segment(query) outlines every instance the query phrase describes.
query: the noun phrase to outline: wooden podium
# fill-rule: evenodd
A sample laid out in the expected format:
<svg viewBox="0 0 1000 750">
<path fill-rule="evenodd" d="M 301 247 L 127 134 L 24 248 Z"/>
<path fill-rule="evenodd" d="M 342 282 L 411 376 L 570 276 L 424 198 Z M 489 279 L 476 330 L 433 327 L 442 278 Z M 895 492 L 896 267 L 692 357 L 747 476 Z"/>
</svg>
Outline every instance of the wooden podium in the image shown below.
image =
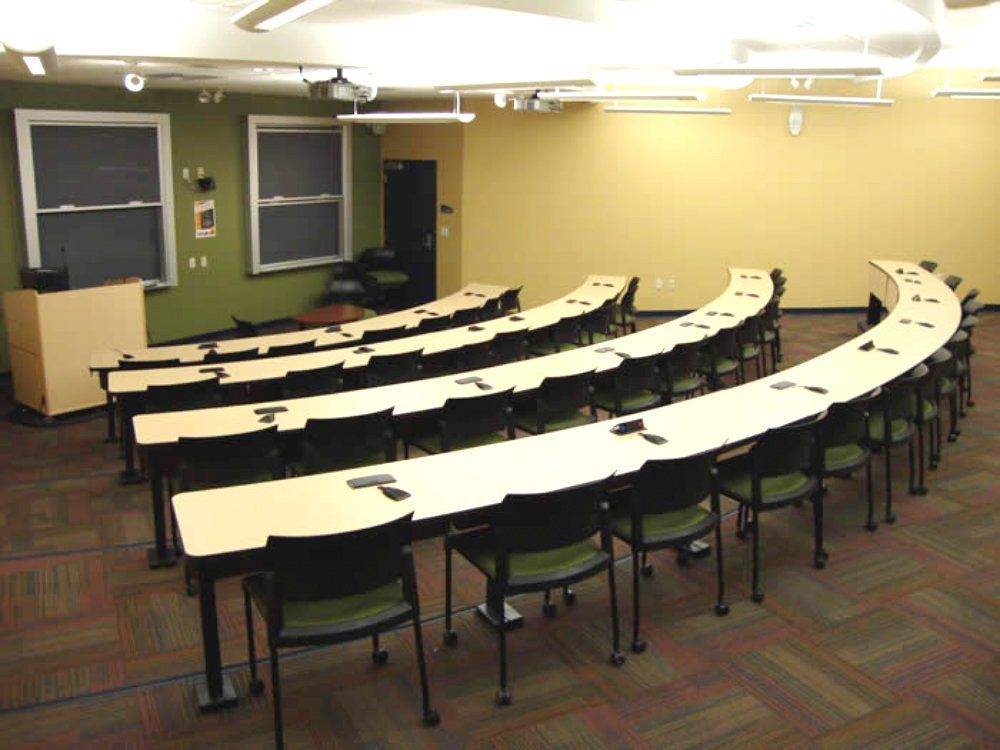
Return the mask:
<svg viewBox="0 0 1000 750">
<path fill-rule="evenodd" d="M 105 404 L 105 397 L 98 380 L 89 370 L 90 356 L 94 350 L 102 348 L 132 349 L 145 347 L 147 343 L 143 284 L 138 280 L 127 283 L 41 294 L 34 290 L 11 291 L 4 294 L 4 308 L 15 400 L 47 416 L 62 414 Z"/>
</svg>

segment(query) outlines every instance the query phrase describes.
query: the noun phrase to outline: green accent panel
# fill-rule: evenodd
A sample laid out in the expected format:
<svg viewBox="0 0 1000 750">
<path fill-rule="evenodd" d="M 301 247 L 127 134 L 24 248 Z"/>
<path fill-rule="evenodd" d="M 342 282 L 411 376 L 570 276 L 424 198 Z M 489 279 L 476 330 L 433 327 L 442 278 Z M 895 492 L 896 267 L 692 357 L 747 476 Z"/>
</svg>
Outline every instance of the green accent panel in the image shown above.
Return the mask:
<svg viewBox="0 0 1000 750">
<path fill-rule="evenodd" d="M 865 453 L 864 448 L 857 444 L 853 443 L 849 443 L 844 445 L 828 447 L 824 451 L 824 460 L 827 467 L 835 466 L 855 461 L 861 458 Z"/>
<path fill-rule="evenodd" d="M 643 516 L 643 534 L 645 538 L 665 536 L 681 536 L 687 530 L 696 526 L 706 519 L 712 513 L 698 505 L 658 514 L 650 514 Z M 612 520 L 612 528 L 615 534 L 621 538 L 631 541 L 631 517 L 627 515 L 616 515 Z"/>
<path fill-rule="evenodd" d="M 305 627 L 331 625 L 353 620 L 358 620 L 377 615 L 405 602 L 401 582 L 397 581 L 364 593 L 345 597 L 305 602 L 288 602 L 283 606 L 284 623 L 286 627 Z"/>
<path fill-rule="evenodd" d="M 20 288 L 18 270 L 24 263 L 24 235 L 13 118 L 13 108 L 160 112 L 170 114 L 178 286 L 146 293 L 146 308 L 149 342 L 156 343 L 233 327 L 230 314 L 256 322 L 286 317 L 316 305 L 328 272 L 323 266 L 249 276 L 249 220 L 247 209 L 246 114 L 330 116 L 339 110 L 329 103 L 308 101 L 305 97 L 288 97 L 229 94 L 221 104 L 199 105 L 195 92 L 147 89 L 139 94 L 129 94 L 120 87 L 77 86 L 4 81 L 0 89 L 0 292 Z M 368 134 L 362 127 L 352 126 L 353 176 L 352 251 L 380 243 L 380 138 Z M 206 197 L 216 201 L 217 238 L 194 239 L 193 201 Z M 216 180 L 217 190 L 205 195 L 194 193 L 180 177 L 184 166 L 194 171 L 199 165 Z M 0 371 L 10 370 L 5 328 L 0 320 Z M 208 256 L 208 268 L 188 269 L 188 257 Z"/>
<path fill-rule="evenodd" d="M 763 477 L 761 481 L 761 491 L 765 504 L 769 497 L 791 493 L 805 488 L 810 480 L 804 473 L 797 471 L 771 477 Z M 752 498 L 752 480 L 750 474 L 739 474 L 721 477 L 720 483 L 725 494 L 748 499 Z"/>
<path fill-rule="evenodd" d="M 554 573 L 588 562 L 601 554 L 602 550 L 593 540 L 588 539 L 581 542 L 546 551 L 525 553 L 511 553 L 509 560 L 511 578 L 549 574 Z M 491 549 L 476 550 L 473 558 L 474 562 L 489 574 L 490 578 L 495 576 L 495 557 Z"/>
<path fill-rule="evenodd" d="M 378 285 L 384 287 L 397 287 L 406 284 L 409 280 L 409 276 L 401 271 L 391 270 L 374 270 L 365 274 L 369 277 Z"/>
</svg>

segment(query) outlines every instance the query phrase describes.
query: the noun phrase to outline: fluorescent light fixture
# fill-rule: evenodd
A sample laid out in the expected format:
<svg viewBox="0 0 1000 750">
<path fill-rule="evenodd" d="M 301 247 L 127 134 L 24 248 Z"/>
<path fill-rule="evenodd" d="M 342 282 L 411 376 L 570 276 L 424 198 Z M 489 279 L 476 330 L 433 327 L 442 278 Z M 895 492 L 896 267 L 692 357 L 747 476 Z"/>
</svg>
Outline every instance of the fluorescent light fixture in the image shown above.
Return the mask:
<svg viewBox="0 0 1000 750">
<path fill-rule="evenodd" d="M 705 95 L 701 92 L 696 91 L 658 90 L 625 90 L 617 91 L 595 90 L 587 91 L 539 91 L 537 97 L 542 100 L 570 102 L 574 101 L 587 102 L 619 101 L 632 100 L 664 100 L 687 101 L 703 101 Z"/>
<path fill-rule="evenodd" d="M 266 32 L 276 29 L 330 4 L 334 0 L 256 0 L 240 10 L 231 17 L 231 22 L 244 30 L 256 32 Z"/>
<path fill-rule="evenodd" d="M 674 69 L 673 74 L 680 76 L 751 76 L 755 78 L 772 78 L 779 79 L 792 78 L 835 79 L 851 79 L 861 77 L 882 77 L 882 70 L 878 67 L 808 67 L 794 68 L 737 66 L 739 67 L 716 67 L 685 69 Z"/>
<path fill-rule="evenodd" d="M 990 74 L 981 74 L 981 80 L 985 82 L 1000 82 L 1000 73 L 994 73 Z"/>
<path fill-rule="evenodd" d="M 858 107 L 887 107 L 893 104 L 895 100 L 878 97 L 859 97 L 792 94 L 758 94 L 748 94 L 748 100 L 769 103 L 799 105 L 815 104 L 820 105 Z"/>
<path fill-rule="evenodd" d="M 373 113 L 338 115 L 337 119 L 341 121 L 372 124 L 450 124 L 457 123 L 466 124 L 472 122 L 475 118 L 475 113 L 429 112 L 382 112 Z"/>
<path fill-rule="evenodd" d="M 570 89 L 575 88 L 592 87 L 595 83 L 589 79 L 569 79 L 565 80 L 531 81 L 503 82 L 491 83 L 455 84 L 434 87 L 441 93 L 487 93 L 504 92 L 535 91 L 565 88 Z"/>
<path fill-rule="evenodd" d="M 727 107 L 647 107 L 620 105 L 611 105 L 604 108 L 604 112 L 615 113 L 646 114 L 673 114 L 696 115 L 727 115 L 731 114 L 731 109 Z"/>
<path fill-rule="evenodd" d="M 968 100 L 983 99 L 1000 99 L 1000 88 L 996 89 L 984 88 L 972 88 L 970 89 L 937 89 L 932 91 L 932 96 L 937 97 Z"/>
<path fill-rule="evenodd" d="M 1 54 L 7 51 L 3 44 L 0 44 L 0 54 Z"/>
<path fill-rule="evenodd" d="M 36 55 L 23 55 L 22 58 L 24 64 L 30 73 L 35 76 L 42 76 L 46 75 L 46 69 L 40 56 Z"/>
<path fill-rule="evenodd" d="M 134 72 L 129 72 L 124 75 L 123 80 L 124 87 L 129 91 L 135 93 L 142 91 L 145 85 L 146 79 L 142 76 Z"/>
</svg>

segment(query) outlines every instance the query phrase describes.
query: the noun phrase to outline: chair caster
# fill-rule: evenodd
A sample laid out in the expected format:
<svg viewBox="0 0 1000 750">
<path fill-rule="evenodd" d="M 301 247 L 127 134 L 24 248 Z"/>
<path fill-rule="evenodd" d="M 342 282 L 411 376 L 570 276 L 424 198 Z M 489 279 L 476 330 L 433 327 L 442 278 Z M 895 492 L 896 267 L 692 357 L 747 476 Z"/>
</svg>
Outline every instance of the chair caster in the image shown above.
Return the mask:
<svg viewBox="0 0 1000 750">
<path fill-rule="evenodd" d="M 912 489 L 910 493 L 911 494 L 919 496 L 924 496 L 928 494 L 928 488 L 925 486 L 919 486 Z"/>
<path fill-rule="evenodd" d="M 874 532 L 878 529 L 878 524 L 873 521 L 869 521 L 865 524 L 864 528 L 870 532 Z"/>
<path fill-rule="evenodd" d="M 761 603 L 764 599 L 764 592 L 754 591 L 751 596 L 752 601 L 756 603 Z"/>
<path fill-rule="evenodd" d="M 889 524 L 894 524 L 896 520 L 896 516 L 893 512 L 893 514 L 887 514 L 885 517 L 884 521 Z"/>
<path fill-rule="evenodd" d="M 730 608 L 727 603 L 717 603 L 714 608 L 715 614 L 720 617 L 728 615 Z"/>
<path fill-rule="evenodd" d="M 502 688 L 497 691 L 495 698 L 495 701 L 498 706 L 507 706 L 511 704 L 512 698 L 510 691 L 506 689 Z"/>
<path fill-rule="evenodd" d="M 445 630 L 443 637 L 443 641 L 445 645 L 454 647 L 457 644 L 458 640 L 457 632 L 450 630 Z"/>
<path fill-rule="evenodd" d="M 265 689 L 264 683 L 260 678 L 255 678 L 250 680 L 249 686 L 250 692 L 252 696 L 258 696 L 262 695 Z"/>
<path fill-rule="evenodd" d="M 642 653 L 646 650 L 647 646 L 646 642 L 642 640 L 634 640 L 631 644 L 631 649 L 634 653 L 638 654 Z M 614 657 L 612 657 L 612 663 L 614 663 Z"/>
<path fill-rule="evenodd" d="M 543 605 L 542 610 L 545 617 L 550 618 L 554 618 L 557 613 L 557 605 L 552 602 L 548 602 Z"/>
<path fill-rule="evenodd" d="M 612 665 L 617 667 L 622 665 L 626 662 L 626 658 L 625 654 L 619 651 L 614 651 L 610 657 L 610 661 Z"/>
<path fill-rule="evenodd" d="M 380 666 L 386 664 L 388 660 L 388 651 L 384 649 L 380 649 L 372 652 L 372 659 L 373 663 Z"/>
<path fill-rule="evenodd" d="M 193 582 L 186 583 L 185 592 L 188 597 L 193 597 L 197 596 L 198 592 L 197 587 Z"/>
<path fill-rule="evenodd" d="M 825 561 L 829 559 L 829 553 L 825 548 L 821 548 L 817 553 L 817 557 Z"/>
<path fill-rule="evenodd" d="M 564 591 L 562 597 L 565 604 L 570 605 L 574 605 L 576 602 L 576 593 L 571 589 L 566 588 Z"/>
<path fill-rule="evenodd" d="M 646 578 L 652 578 L 654 573 L 654 569 L 651 563 L 647 563 L 641 567 L 640 571 L 642 576 Z"/>
<path fill-rule="evenodd" d="M 423 720 L 424 726 L 429 727 L 437 726 L 440 722 L 440 716 L 437 710 L 432 709 L 424 713 Z"/>
<path fill-rule="evenodd" d="M 966 402 L 966 406 L 969 407 L 973 407 L 976 405 L 974 401 L 969 400 Z"/>
<path fill-rule="evenodd" d="M 928 468 L 932 470 L 936 470 L 939 466 L 939 461 L 937 460 L 931 460 L 928 465 Z"/>
<path fill-rule="evenodd" d="M 814 558 L 814 566 L 817 570 L 821 570 L 825 568 L 826 564 L 826 559 L 818 556 Z"/>
<path fill-rule="evenodd" d="M 690 565 L 692 557 L 690 552 L 686 548 L 678 549 L 676 561 L 679 567 L 684 567 Z"/>
<path fill-rule="evenodd" d="M 949 433 L 948 438 L 947 437 L 948 442 L 956 442 L 960 433 L 956 432 L 952 432 L 954 433 Z"/>
<path fill-rule="evenodd" d="M 737 539 L 741 541 L 745 541 L 748 537 L 748 533 L 746 529 L 738 529 L 735 534 Z"/>
</svg>

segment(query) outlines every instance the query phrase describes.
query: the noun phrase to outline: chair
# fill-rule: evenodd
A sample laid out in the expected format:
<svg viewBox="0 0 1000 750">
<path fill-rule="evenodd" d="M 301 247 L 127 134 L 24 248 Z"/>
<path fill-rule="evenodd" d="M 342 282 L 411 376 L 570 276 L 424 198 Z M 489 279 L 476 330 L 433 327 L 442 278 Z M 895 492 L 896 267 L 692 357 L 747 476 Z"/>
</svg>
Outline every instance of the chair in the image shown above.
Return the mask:
<svg viewBox="0 0 1000 750">
<path fill-rule="evenodd" d="M 282 398 L 297 398 L 338 392 L 345 390 L 344 373 L 344 366 L 342 362 L 327 367 L 293 371 L 288 372 L 282 382 Z"/>
<path fill-rule="evenodd" d="M 486 301 L 483 306 L 478 309 L 479 317 L 480 321 L 486 321 L 502 317 L 504 314 L 500 304 L 500 298 L 494 298 Z"/>
<path fill-rule="evenodd" d="M 760 327 L 760 316 L 752 316 L 743 321 L 737 329 L 739 377 L 740 382 L 747 382 L 744 365 L 748 362 L 754 361 L 756 369 L 756 375 L 758 379 L 762 377 L 762 355 L 763 349 L 760 343 L 761 338 Z"/>
<path fill-rule="evenodd" d="M 421 373 L 420 366 L 423 349 L 413 351 L 383 355 L 375 354 L 370 357 L 367 364 L 362 373 L 363 382 L 365 387 L 371 387 L 405 382 L 418 379 Z"/>
<path fill-rule="evenodd" d="M 215 349 L 209 349 L 206 353 L 203 360 L 206 363 L 210 363 L 214 364 L 241 361 L 257 358 L 259 355 L 259 348 L 222 353 L 220 353 Z"/>
<path fill-rule="evenodd" d="M 906 444 L 908 448 L 909 470 L 909 487 L 912 494 L 914 487 L 914 449 L 913 440 L 916 430 L 916 397 L 915 392 L 918 381 L 928 373 L 926 366 L 920 365 L 908 373 L 901 376 L 885 387 L 881 402 L 872 411 L 869 423 L 869 444 L 883 449 L 885 458 L 884 470 L 885 474 L 885 521 L 890 524 L 895 522 L 895 515 L 892 510 L 891 448 L 896 445 Z"/>
<path fill-rule="evenodd" d="M 961 416 L 965 417 L 965 408 L 976 406 L 972 398 L 972 358 L 975 352 L 972 340 L 975 329 L 979 322 L 979 318 L 973 314 L 965 314 L 960 323 L 960 330 L 966 332 L 968 339 L 968 344 L 964 352 L 964 359 L 961 368 L 965 374 L 962 382 L 964 386 L 964 402 L 960 398 L 960 407 L 964 404 L 964 408 L 960 409 Z"/>
<path fill-rule="evenodd" d="M 937 262 L 929 260 L 922 260 L 918 265 L 929 272 L 934 272 L 938 266 Z"/>
<path fill-rule="evenodd" d="M 401 261 L 396 250 L 390 247 L 369 247 L 364 250 L 358 259 L 358 263 L 364 271 L 365 278 L 383 299 L 392 293 L 400 291 L 410 280 L 409 275 L 403 270 Z"/>
<path fill-rule="evenodd" d="M 452 320 L 451 316 L 438 316 L 434 317 L 427 317 L 420 320 L 413 333 L 415 335 L 440 331 L 450 328 L 452 325 Z"/>
<path fill-rule="evenodd" d="M 452 554 L 455 550 L 487 577 L 487 606 L 499 619 L 499 688 L 496 695 L 496 703 L 504 707 L 512 701 L 508 685 L 504 603 L 507 596 L 565 586 L 607 571 L 612 625 L 612 665 L 624 664 L 625 656 L 621 651 L 613 561 L 613 545 L 603 480 L 539 495 L 508 495 L 490 515 L 490 525 L 459 532 L 449 531 L 445 538 L 445 572 L 446 598 L 444 643 L 451 646 L 457 644 L 457 634 L 452 628 Z M 599 545 L 591 538 L 600 533 Z"/>
<path fill-rule="evenodd" d="M 623 359 L 615 370 L 595 376 L 594 401 L 595 406 L 616 417 L 641 411 L 658 406 L 662 403 L 662 388 L 659 377 L 659 366 L 660 353 L 650 355 Z"/>
<path fill-rule="evenodd" d="M 223 398 L 218 377 L 213 376 L 206 379 L 185 383 L 166 385 L 149 385 L 146 390 L 144 401 L 145 413 L 158 413 L 208 408 L 222 404 Z"/>
<path fill-rule="evenodd" d="M 635 333 L 637 329 L 635 319 L 636 308 L 635 307 L 635 297 L 640 281 L 639 277 L 632 277 L 629 281 L 620 299 L 614 308 L 613 321 L 613 325 L 621 329 L 623 334 L 628 332 Z"/>
<path fill-rule="evenodd" d="M 702 345 L 696 341 L 677 345 L 659 358 L 660 379 L 664 403 L 673 403 L 675 398 L 689 398 L 703 393 L 707 384 L 705 376 L 699 372 L 698 367 Z"/>
<path fill-rule="evenodd" d="M 456 310 L 451 316 L 451 323 L 452 327 L 460 327 L 474 324 L 480 320 L 480 309 L 475 307 Z"/>
<path fill-rule="evenodd" d="M 586 334 L 588 343 L 592 345 L 602 342 L 614 337 L 613 327 L 614 303 L 610 299 L 594 310 L 584 315 L 581 321 L 582 331 Z"/>
<path fill-rule="evenodd" d="M 492 366 L 496 363 L 493 350 L 493 339 L 473 344 L 467 344 L 454 352 L 455 370 L 459 372 L 482 369 Z"/>
<path fill-rule="evenodd" d="M 395 461 L 397 457 L 395 431 L 393 421 L 393 408 L 355 416 L 326 419 L 308 419 L 304 429 L 302 443 L 302 462 L 292 466 L 296 473 L 315 474 Z"/>
<path fill-rule="evenodd" d="M 530 331 L 528 335 L 530 353 L 535 356 L 542 356 L 576 348 L 582 344 L 582 335 L 579 316 L 563 317 L 552 324 Z"/>
<path fill-rule="evenodd" d="M 612 505 L 611 532 L 630 546 L 632 559 L 633 625 L 632 652 L 639 653 L 645 652 L 646 644 L 640 638 L 640 556 L 644 561 L 648 552 L 669 548 L 681 549 L 690 542 L 703 537 L 714 530 L 717 568 L 717 596 L 715 611 L 718 616 L 728 615 L 729 607 L 724 601 L 724 575 L 720 501 L 714 452 L 675 460 L 646 461 L 627 492 L 627 500 Z M 706 498 L 710 499 L 710 509 L 705 509 L 701 504 Z M 643 566 L 646 575 L 652 575 L 652 567 Z M 679 561 L 690 559 L 684 555 Z"/>
<path fill-rule="evenodd" d="M 378 343 L 408 336 L 412 333 L 405 325 L 395 327 L 374 329 L 367 329 L 363 333 L 359 343 L 363 344 Z"/>
<path fill-rule="evenodd" d="M 946 378 L 951 366 L 952 354 L 945 348 L 941 348 L 932 354 L 925 362 L 928 369 L 927 375 L 916 384 L 917 403 L 915 413 L 915 421 L 917 429 L 918 475 L 916 494 L 923 495 L 927 493 L 925 482 L 924 457 L 925 427 L 928 433 L 928 463 L 933 470 L 938 467 L 942 451 L 940 406 L 943 395 L 942 390 L 942 380 Z"/>
<path fill-rule="evenodd" d="M 269 346 L 264 356 L 270 358 L 303 354 L 316 351 L 314 339 L 312 340 L 293 344 L 275 345 Z"/>
<path fill-rule="evenodd" d="M 411 514 L 388 523 L 347 533 L 308 537 L 268 537 L 265 552 L 267 571 L 252 574 L 242 579 L 252 693 L 259 696 L 265 687 L 258 677 L 253 625 L 254 606 L 266 622 L 271 665 L 272 697 L 276 748 L 283 748 L 279 658 L 281 648 L 333 644 L 372 637 L 374 663 L 385 664 L 389 653 L 379 647 L 379 634 L 407 621 L 412 622 L 422 695 L 422 720 L 426 727 L 440 723 L 439 714 L 431 708 L 421 629 L 419 600 L 412 553 Z"/>
<path fill-rule="evenodd" d="M 962 278 L 954 275 L 949 275 L 944 279 L 944 283 L 953 291 L 962 283 Z"/>
<path fill-rule="evenodd" d="M 491 346 L 496 364 L 523 360 L 527 358 L 528 352 L 527 329 L 497 333 L 492 340 Z"/>
<path fill-rule="evenodd" d="M 532 396 L 522 399 L 515 404 L 514 419 L 515 426 L 529 433 L 540 434 L 592 423 L 598 420 L 594 403 L 594 392 L 591 382 L 594 374 L 592 370 L 568 375 L 546 377 Z"/>
<path fill-rule="evenodd" d="M 422 433 L 418 431 L 404 438 L 404 457 L 409 457 L 409 446 L 413 445 L 430 454 L 498 443 L 515 438 L 512 418 L 511 397 L 512 390 L 508 390 L 473 396 L 447 399 L 441 409 L 436 429 Z"/>
<path fill-rule="evenodd" d="M 698 369 L 707 378 L 709 387 L 712 391 L 719 390 L 722 386 L 722 378 L 735 373 L 736 382 L 740 383 L 739 360 L 740 351 L 737 328 L 722 328 L 705 342 L 702 352 L 702 358 Z"/>
<path fill-rule="evenodd" d="M 748 528 L 752 531 L 752 601 L 759 603 L 765 598 L 760 586 L 760 519 L 762 513 L 779 509 L 809 499 L 813 504 L 814 526 L 814 542 L 813 563 L 816 568 L 823 568 L 828 556 L 822 545 L 822 493 L 820 489 L 821 449 L 814 430 L 814 420 L 767 431 L 748 452 L 719 463 L 720 493 L 739 503 L 737 536 L 745 540 Z"/>
<path fill-rule="evenodd" d="M 156 369 L 174 367 L 180 365 L 180 359 L 174 358 L 173 359 L 153 360 L 122 359 L 118 361 L 118 368 L 122 370 L 135 370 Z"/>
<path fill-rule="evenodd" d="M 780 321 L 781 315 L 778 297 L 775 296 L 765 307 L 760 319 L 759 332 L 759 343 L 762 349 L 766 347 L 770 351 L 771 367 L 771 373 L 778 371 L 778 364 L 783 358 L 781 347 L 781 326 Z"/>
<path fill-rule="evenodd" d="M 358 263 L 349 261 L 341 261 L 331 265 L 330 277 L 321 299 L 322 304 L 326 305 L 335 304 L 354 304 L 362 307 L 364 311 L 363 319 L 375 316 L 375 311 L 369 308 L 374 304 L 377 293 L 372 282 L 366 279 L 364 270 Z"/>
<path fill-rule="evenodd" d="M 866 529 L 874 532 L 877 528 L 874 511 L 872 469 L 871 464 L 872 454 L 868 439 L 870 410 L 880 397 L 882 388 L 878 388 L 850 402 L 833 404 L 819 428 L 822 432 L 823 457 L 821 480 L 829 477 L 850 478 L 854 471 L 864 465 L 866 473 L 867 511 Z"/>
<path fill-rule="evenodd" d="M 521 311 L 521 305 L 519 299 L 520 291 L 523 289 L 523 285 L 516 288 L 509 289 L 503 292 L 499 298 L 499 305 L 503 315 Z"/>
<path fill-rule="evenodd" d="M 260 335 L 259 331 L 256 325 L 248 321 L 237 318 L 235 315 L 230 315 L 237 329 L 237 338 L 249 338 L 256 337 Z"/>
</svg>

